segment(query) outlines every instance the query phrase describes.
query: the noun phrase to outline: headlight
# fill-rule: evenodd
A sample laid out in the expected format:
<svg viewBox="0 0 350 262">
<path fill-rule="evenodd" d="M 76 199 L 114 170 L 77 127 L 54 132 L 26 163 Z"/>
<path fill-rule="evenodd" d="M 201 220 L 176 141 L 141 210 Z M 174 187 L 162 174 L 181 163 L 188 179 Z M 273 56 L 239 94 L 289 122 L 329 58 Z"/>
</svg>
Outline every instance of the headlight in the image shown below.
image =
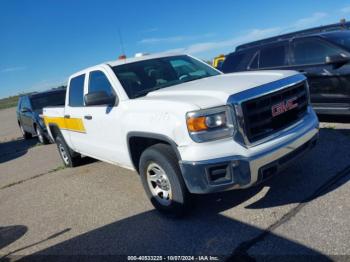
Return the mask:
<svg viewBox="0 0 350 262">
<path fill-rule="evenodd" d="M 235 130 L 234 125 L 234 117 L 233 110 L 228 106 L 223 106 L 214 108 L 196 111 L 187 113 L 187 117 L 186 121 L 188 130 L 191 137 L 195 142 L 203 142 L 232 136 Z"/>
</svg>

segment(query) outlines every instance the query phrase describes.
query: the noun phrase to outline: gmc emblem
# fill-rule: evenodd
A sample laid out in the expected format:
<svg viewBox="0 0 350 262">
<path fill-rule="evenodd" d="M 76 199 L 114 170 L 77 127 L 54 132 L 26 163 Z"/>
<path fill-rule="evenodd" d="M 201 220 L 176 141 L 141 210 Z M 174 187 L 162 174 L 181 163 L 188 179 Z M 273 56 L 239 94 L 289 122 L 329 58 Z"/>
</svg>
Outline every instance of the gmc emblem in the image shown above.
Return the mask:
<svg viewBox="0 0 350 262">
<path fill-rule="evenodd" d="M 298 105 L 297 101 L 296 103 L 297 97 L 293 97 L 293 98 L 283 101 L 277 104 L 272 106 L 271 111 L 272 109 L 272 116 L 275 117 L 279 115 L 297 107 Z"/>
</svg>

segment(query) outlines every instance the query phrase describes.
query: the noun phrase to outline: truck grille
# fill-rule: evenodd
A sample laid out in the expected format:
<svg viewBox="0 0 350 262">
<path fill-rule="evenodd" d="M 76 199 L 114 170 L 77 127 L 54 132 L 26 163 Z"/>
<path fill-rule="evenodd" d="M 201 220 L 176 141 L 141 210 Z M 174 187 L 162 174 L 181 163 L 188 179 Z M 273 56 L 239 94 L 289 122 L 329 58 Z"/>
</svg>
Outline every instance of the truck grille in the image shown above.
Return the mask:
<svg viewBox="0 0 350 262">
<path fill-rule="evenodd" d="M 287 127 L 303 117 L 307 110 L 308 103 L 308 99 L 306 83 L 304 80 L 303 82 L 288 88 L 259 97 L 242 103 L 242 108 L 244 119 L 245 134 L 251 144 Z"/>
</svg>

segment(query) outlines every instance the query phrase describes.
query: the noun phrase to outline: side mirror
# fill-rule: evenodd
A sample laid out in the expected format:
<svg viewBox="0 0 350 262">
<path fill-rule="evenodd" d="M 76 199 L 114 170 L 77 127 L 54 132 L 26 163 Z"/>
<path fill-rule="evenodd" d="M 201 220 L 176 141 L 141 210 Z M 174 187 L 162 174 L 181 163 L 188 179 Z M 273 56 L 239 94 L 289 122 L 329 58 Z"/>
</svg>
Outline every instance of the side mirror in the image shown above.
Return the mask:
<svg viewBox="0 0 350 262">
<path fill-rule="evenodd" d="M 21 109 L 21 113 L 31 112 L 31 110 L 29 108 L 25 107 L 24 107 Z"/>
<path fill-rule="evenodd" d="M 350 61 L 350 57 L 346 56 L 342 54 L 335 54 L 337 55 L 327 56 L 326 55 L 325 62 L 327 64 L 329 64 L 334 66 L 334 68 L 338 68 L 342 66 Z"/>
<path fill-rule="evenodd" d="M 105 91 L 97 91 L 99 92 L 94 92 L 86 94 L 84 97 L 85 104 L 88 106 L 105 105 L 112 106 L 116 104 L 116 100 L 117 100 L 116 96 L 112 95 L 108 95 Z"/>
</svg>

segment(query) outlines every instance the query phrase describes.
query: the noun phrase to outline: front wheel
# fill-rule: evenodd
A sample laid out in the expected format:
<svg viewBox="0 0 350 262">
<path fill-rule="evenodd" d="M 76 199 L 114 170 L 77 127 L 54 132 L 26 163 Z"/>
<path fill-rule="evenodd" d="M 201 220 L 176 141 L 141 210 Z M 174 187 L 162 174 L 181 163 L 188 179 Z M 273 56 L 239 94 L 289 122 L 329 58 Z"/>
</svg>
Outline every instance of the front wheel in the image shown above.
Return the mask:
<svg viewBox="0 0 350 262">
<path fill-rule="evenodd" d="M 59 153 L 62 159 L 65 166 L 68 167 L 74 167 L 78 165 L 80 160 L 80 156 L 76 155 L 75 154 L 68 146 L 61 135 L 58 135 L 55 142 L 56 142 Z"/>
<path fill-rule="evenodd" d="M 188 209 L 190 205 L 190 194 L 187 189 L 183 180 L 176 155 L 170 146 L 165 144 L 157 144 L 152 146 L 144 151 L 141 156 L 139 169 L 142 181 L 142 183 L 147 195 L 156 209 L 170 216 L 178 217 L 184 214 Z"/>
</svg>

